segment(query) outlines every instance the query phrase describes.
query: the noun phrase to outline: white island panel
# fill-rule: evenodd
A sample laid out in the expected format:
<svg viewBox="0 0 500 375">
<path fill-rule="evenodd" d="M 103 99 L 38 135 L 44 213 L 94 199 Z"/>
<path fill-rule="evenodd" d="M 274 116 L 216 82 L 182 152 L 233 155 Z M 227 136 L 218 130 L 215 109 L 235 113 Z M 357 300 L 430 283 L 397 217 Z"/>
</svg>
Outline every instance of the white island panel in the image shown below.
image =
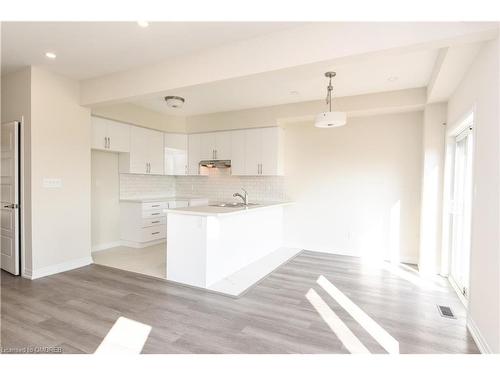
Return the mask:
<svg viewBox="0 0 500 375">
<path fill-rule="evenodd" d="M 283 205 L 273 205 L 259 210 L 243 210 L 231 215 L 213 215 L 186 213 L 173 210 L 168 210 L 167 279 L 176 282 L 209 289 L 214 284 L 279 249 L 283 244 Z"/>
</svg>

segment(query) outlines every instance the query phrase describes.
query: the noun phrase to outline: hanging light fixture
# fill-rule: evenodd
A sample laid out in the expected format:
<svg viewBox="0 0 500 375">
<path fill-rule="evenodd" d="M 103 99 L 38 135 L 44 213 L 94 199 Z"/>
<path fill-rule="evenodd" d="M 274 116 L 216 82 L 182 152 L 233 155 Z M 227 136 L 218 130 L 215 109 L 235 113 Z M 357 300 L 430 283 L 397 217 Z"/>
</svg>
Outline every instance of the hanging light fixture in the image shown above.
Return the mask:
<svg viewBox="0 0 500 375">
<path fill-rule="evenodd" d="M 329 106 L 329 112 L 323 112 L 317 115 L 315 121 L 315 127 L 326 128 L 330 128 L 344 126 L 346 123 L 346 112 L 332 112 L 332 93 L 333 89 L 332 82 L 332 78 L 336 76 L 336 72 L 326 72 L 325 75 L 329 80 L 329 84 L 327 87 L 327 93 L 326 102 Z"/>
</svg>

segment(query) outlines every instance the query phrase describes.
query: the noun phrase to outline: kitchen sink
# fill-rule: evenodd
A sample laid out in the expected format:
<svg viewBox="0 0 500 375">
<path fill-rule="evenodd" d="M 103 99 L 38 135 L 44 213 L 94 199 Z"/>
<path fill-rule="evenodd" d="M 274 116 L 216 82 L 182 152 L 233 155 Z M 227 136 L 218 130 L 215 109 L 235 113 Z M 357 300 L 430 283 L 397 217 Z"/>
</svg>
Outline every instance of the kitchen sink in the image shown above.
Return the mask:
<svg viewBox="0 0 500 375">
<path fill-rule="evenodd" d="M 229 207 L 227 208 L 236 207 L 245 207 L 258 205 L 258 203 L 248 203 L 246 206 L 244 203 L 240 202 L 224 202 L 220 203 L 211 204 L 208 206 L 219 207 Z"/>
</svg>

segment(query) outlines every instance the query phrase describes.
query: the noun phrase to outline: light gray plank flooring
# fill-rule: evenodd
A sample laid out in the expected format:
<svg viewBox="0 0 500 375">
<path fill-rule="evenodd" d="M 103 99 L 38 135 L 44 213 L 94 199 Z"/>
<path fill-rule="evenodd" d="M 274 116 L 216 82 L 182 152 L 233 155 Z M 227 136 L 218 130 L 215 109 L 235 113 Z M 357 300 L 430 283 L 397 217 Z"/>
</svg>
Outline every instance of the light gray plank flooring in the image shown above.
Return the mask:
<svg viewBox="0 0 500 375">
<path fill-rule="evenodd" d="M 3 348 L 43 346 L 60 346 L 64 353 L 93 353 L 116 320 L 121 316 L 151 325 L 152 329 L 142 353 L 348 353 L 347 349 L 321 317 L 305 296 L 310 288 L 314 289 L 371 353 L 386 353 L 380 344 L 315 282 L 321 274 L 332 283 L 399 342 L 401 353 L 479 353 L 465 325 L 465 310 L 444 278 L 423 286 L 386 269 L 365 267 L 358 258 L 305 251 L 291 261 L 276 270 L 240 298 L 236 299 L 170 283 L 146 276 L 97 265 L 90 266 L 32 281 L 2 273 L 1 296 L 1 344 Z M 449 305 L 454 311 L 458 319 L 441 318 L 437 310 L 437 304 Z M 415 272 L 404 270 L 411 276 L 419 278 Z"/>
</svg>

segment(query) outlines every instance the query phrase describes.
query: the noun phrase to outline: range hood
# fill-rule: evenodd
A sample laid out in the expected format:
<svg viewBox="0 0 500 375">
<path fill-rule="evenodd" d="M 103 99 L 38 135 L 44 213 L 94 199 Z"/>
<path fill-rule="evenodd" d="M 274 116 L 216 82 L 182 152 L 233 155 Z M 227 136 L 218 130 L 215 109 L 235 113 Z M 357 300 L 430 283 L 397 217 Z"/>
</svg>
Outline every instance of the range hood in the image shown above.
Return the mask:
<svg viewBox="0 0 500 375">
<path fill-rule="evenodd" d="M 231 166 L 231 160 L 203 160 L 199 162 L 199 166 L 201 167 L 214 168 L 230 168 Z"/>
</svg>

